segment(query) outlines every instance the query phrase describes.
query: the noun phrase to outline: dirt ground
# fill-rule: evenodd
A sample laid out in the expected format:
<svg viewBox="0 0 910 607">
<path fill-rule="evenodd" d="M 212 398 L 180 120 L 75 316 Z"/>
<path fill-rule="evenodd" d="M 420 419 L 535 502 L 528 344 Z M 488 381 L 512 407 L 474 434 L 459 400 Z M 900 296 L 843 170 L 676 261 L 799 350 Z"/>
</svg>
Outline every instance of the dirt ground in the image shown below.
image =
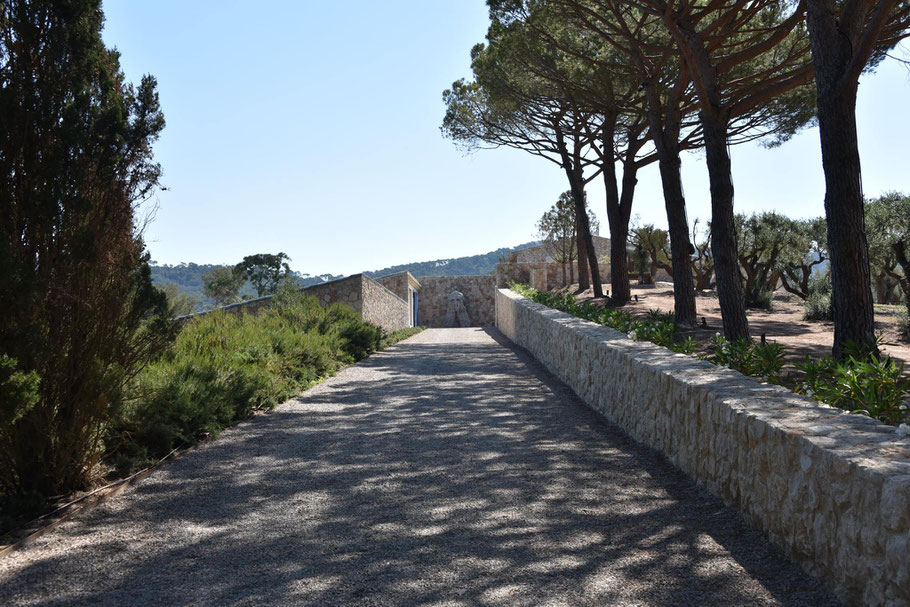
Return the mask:
<svg viewBox="0 0 910 607">
<path fill-rule="evenodd" d="M 771 311 L 748 310 L 748 318 L 753 338 L 757 339 L 764 333 L 767 340 L 780 343 L 786 350 L 788 364 L 802 362 L 807 355 L 814 359 L 830 355 L 833 342 L 833 322 L 804 322 L 802 303 L 800 299 L 784 291 L 778 291 L 775 295 Z M 632 302 L 625 308 L 634 314 L 643 316 L 651 309 L 658 309 L 669 313 L 674 307 L 672 284 L 659 282 L 655 285 L 639 286 L 632 284 L 632 294 L 638 296 L 638 302 Z M 876 308 L 876 331 L 881 334 L 884 343 L 881 347 L 882 352 L 905 362 L 910 369 L 910 343 L 900 338 L 897 328 L 897 307 L 890 312 Z M 700 326 L 695 330 L 682 333 L 700 341 L 708 341 L 716 332 L 722 332 L 722 320 L 717 297 L 713 295 L 697 295 L 696 303 L 699 321 L 706 320 L 707 327 Z M 579 294 L 580 300 L 592 297 L 592 291 Z M 606 291 L 610 285 L 604 285 Z"/>
</svg>

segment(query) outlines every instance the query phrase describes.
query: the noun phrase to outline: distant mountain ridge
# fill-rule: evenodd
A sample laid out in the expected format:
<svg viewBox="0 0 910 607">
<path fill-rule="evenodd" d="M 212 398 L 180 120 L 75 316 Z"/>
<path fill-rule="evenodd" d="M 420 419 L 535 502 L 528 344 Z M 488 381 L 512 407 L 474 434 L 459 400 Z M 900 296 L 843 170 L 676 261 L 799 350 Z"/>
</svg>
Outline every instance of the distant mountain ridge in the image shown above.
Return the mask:
<svg viewBox="0 0 910 607">
<path fill-rule="evenodd" d="M 402 264 L 364 273 L 372 277 L 380 277 L 409 270 L 413 276 L 442 276 L 483 275 L 493 273 L 498 262 L 512 252 L 538 245 L 538 240 L 511 247 L 505 247 L 486 253 L 477 255 Z M 153 262 L 151 266 L 152 280 L 156 286 L 163 287 L 169 284 L 175 284 L 179 291 L 197 299 L 199 303 L 197 308 L 202 309 L 213 307 L 215 302 L 205 296 L 203 286 L 203 275 L 218 267 L 233 267 L 229 265 L 187 263 L 158 265 Z M 343 278 L 343 275 L 324 274 L 313 276 L 306 276 L 296 273 L 298 283 L 303 287 Z M 248 283 L 241 291 L 241 296 L 255 296 L 255 292 Z"/>
</svg>

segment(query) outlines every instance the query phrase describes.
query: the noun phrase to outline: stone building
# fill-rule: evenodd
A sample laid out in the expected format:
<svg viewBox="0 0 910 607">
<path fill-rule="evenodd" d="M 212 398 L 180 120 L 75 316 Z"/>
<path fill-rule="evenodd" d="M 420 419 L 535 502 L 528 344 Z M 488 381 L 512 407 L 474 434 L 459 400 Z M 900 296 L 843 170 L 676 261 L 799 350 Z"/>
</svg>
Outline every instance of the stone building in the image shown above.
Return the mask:
<svg viewBox="0 0 910 607">
<path fill-rule="evenodd" d="M 551 252 L 545 244 L 541 244 L 511 253 L 506 260 L 498 264 L 496 270 L 496 286 L 504 286 L 509 282 L 516 282 L 528 284 L 539 290 L 568 286 L 572 282 L 571 278 L 577 270 L 577 264 L 570 275 L 568 265 L 554 260 Z M 610 266 L 608 262 L 610 254 L 610 239 L 592 234 L 601 280 L 604 284 L 610 282 Z"/>
<path fill-rule="evenodd" d="M 366 274 L 358 274 L 307 287 L 302 291 L 315 297 L 324 306 L 336 303 L 346 304 L 359 313 L 364 320 L 390 331 L 416 326 L 436 327 L 457 326 L 492 326 L 495 321 L 494 303 L 495 281 L 493 276 L 428 276 L 416 278 L 407 271 L 374 279 Z M 230 313 L 254 313 L 271 303 L 272 296 L 265 296 L 219 308 Z M 184 321 L 196 315 L 190 315 L 175 320 Z"/>
<path fill-rule="evenodd" d="M 514 252 L 508 256 L 506 263 L 556 263 L 546 244 L 541 244 L 532 247 L 528 247 Z M 595 250 L 598 260 L 610 258 L 610 239 L 596 235 L 592 235 Z"/>
<path fill-rule="evenodd" d="M 495 279 L 492 275 L 469 276 L 424 276 L 415 278 L 408 271 L 375 279 L 408 303 L 413 323 L 408 326 L 445 327 L 447 314 L 449 307 L 449 296 L 456 292 L 462 295 L 461 301 L 466 311 L 470 326 L 492 326 L 495 321 L 494 305 Z"/>
<path fill-rule="evenodd" d="M 496 286 L 501 287 L 510 282 L 529 284 L 536 289 L 543 290 L 565 287 L 573 282 L 572 277 L 577 271 L 577 261 L 570 275 L 568 266 L 561 263 L 554 260 L 546 245 L 542 244 L 511 253 L 506 260 L 496 266 Z M 598 261 L 598 266 L 601 282 L 608 285 L 611 281 L 611 267 L 609 262 L 611 241 L 607 238 L 594 235 L 592 237 Z M 671 276 L 661 268 L 655 276 L 648 279 L 652 281 L 672 281 Z M 630 255 L 635 251 L 630 244 L 627 249 Z M 630 276 L 633 280 L 637 277 Z"/>
</svg>

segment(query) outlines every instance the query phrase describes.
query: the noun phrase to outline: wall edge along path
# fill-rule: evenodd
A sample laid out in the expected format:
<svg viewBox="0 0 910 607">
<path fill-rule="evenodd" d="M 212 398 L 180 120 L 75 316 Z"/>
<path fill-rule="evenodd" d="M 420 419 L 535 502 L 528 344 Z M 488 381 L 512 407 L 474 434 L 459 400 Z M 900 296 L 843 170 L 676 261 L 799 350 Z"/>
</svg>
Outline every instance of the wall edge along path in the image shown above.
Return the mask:
<svg viewBox="0 0 910 607">
<path fill-rule="evenodd" d="M 828 408 L 779 386 L 769 385 L 722 367 L 645 342 L 636 342 L 619 332 L 530 301 L 506 289 L 496 289 L 496 325 L 505 336 L 528 351 L 566 384 L 586 403 L 638 441 L 664 453 L 679 468 L 740 512 L 809 573 L 819 578 L 847 603 L 910 605 L 910 441 L 900 439 L 894 429 L 867 417 Z"/>
</svg>

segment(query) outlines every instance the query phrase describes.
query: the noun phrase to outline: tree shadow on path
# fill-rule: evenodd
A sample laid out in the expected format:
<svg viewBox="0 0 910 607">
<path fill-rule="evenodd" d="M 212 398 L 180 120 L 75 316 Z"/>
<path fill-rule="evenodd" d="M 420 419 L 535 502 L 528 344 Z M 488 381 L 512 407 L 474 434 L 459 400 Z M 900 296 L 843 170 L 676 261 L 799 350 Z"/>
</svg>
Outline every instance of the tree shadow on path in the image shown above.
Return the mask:
<svg viewBox="0 0 910 607">
<path fill-rule="evenodd" d="M 0 565 L 0 602 L 12 604 L 82 604 L 607 605 L 833 605 L 837 603 L 818 583 L 790 562 L 737 514 L 701 489 L 656 452 L 640 446 L 589 409 L 532 358 L 491 329 L 428 330 L 343 372 L 268 415 L 253 419 L 148 478 L 124 496 L 86 513 Z"/>
</svg>

